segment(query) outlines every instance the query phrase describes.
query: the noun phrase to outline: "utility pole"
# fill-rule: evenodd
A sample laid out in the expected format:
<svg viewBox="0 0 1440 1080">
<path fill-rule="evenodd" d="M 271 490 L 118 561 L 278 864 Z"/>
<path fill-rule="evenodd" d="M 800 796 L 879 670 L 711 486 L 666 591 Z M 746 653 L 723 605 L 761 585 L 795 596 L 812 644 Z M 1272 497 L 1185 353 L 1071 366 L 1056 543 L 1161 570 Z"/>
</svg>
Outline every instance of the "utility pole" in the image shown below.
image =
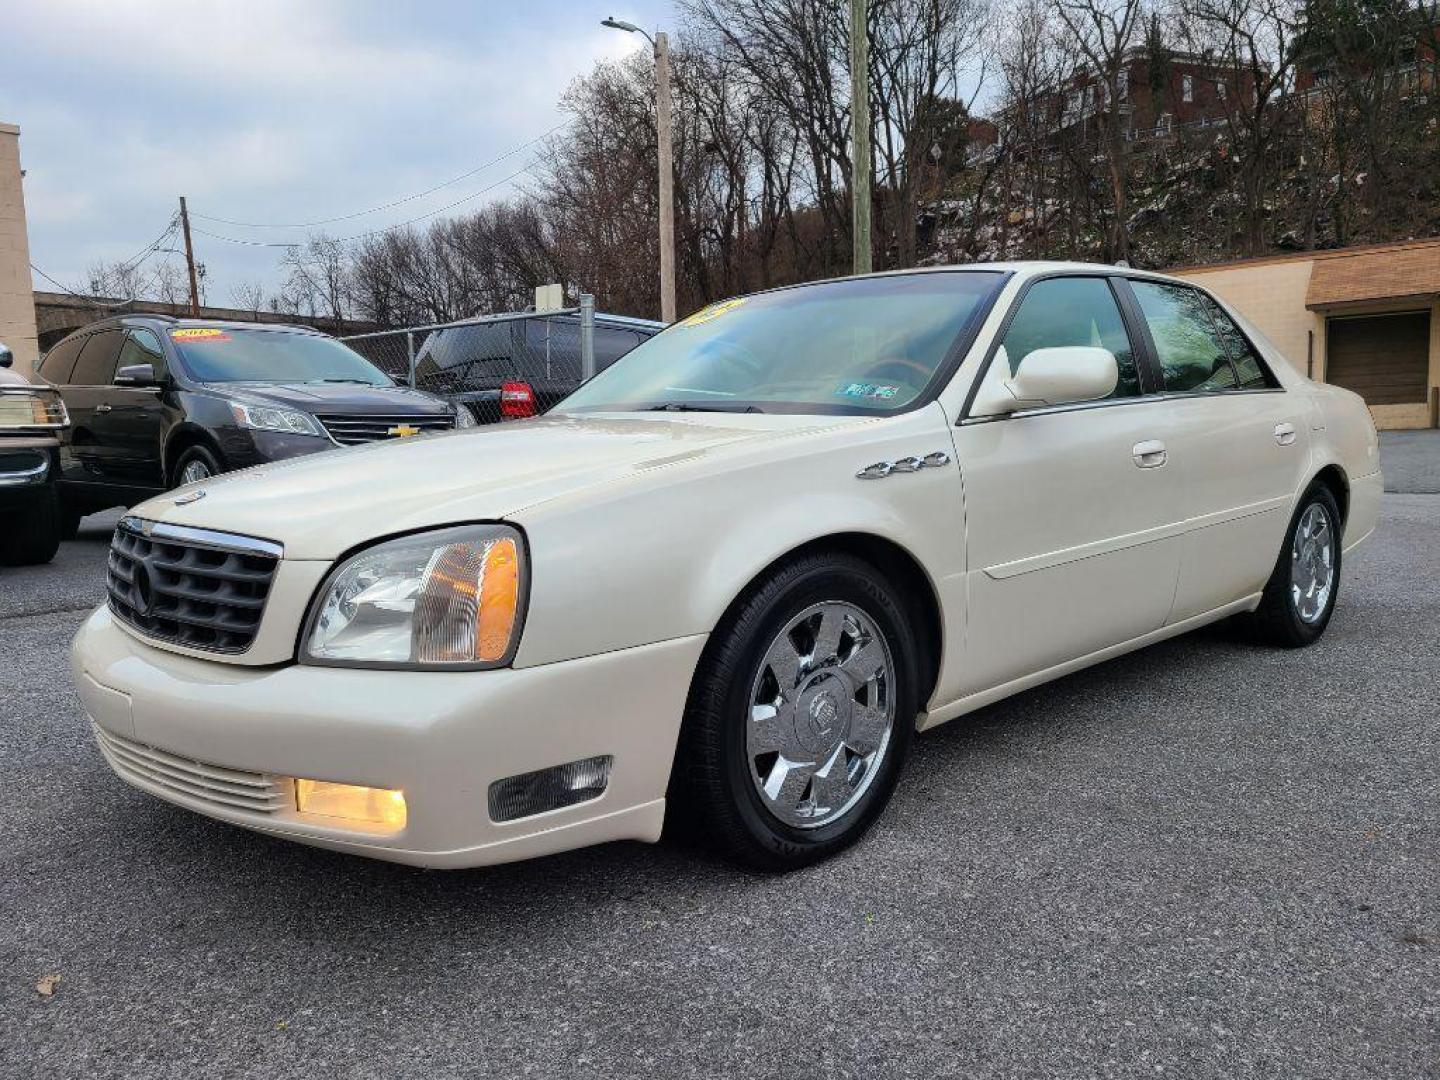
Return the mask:
<svg viewBox="0 0 1440 1080">
<path fill-rule="evenodd" d="M 196 267 L 193 252 L 189 219 L 185 196 L 180 196 L 179 200 L 180 208 L 180 213 L 189 279 L 191 313 L 193 317 L 200 317 L 200 308 Z"/>
<path fill-rule="evenodd" d="M 851 178 L 853 252 L 853 274 L 864 274 L 872 271 L 871 234 L 871 182 L 872 160 L 870 141 L 870 114 L 868 94 L 868 67 L 867 0 L 851 0 L 850 69 L 852 87 L 851 114 L 851 141 L 852 145 Z"/>
<path fill-rule="evenodd" d="M 656 71 L 659 201 L 661 317 L 665 323 L 674 323 L 676 316 L 675 255 L 674 225 L 671 72 L 667 34 L 658 31 L 654 38 Z"/>
<path fill-rule="evenodd" d="M 630 33 L 639 33 L 651 42 L 654 51 L 656 86 L 657 130 L 661 316 L 666 323 L 674 323 L 676 316 L 672 128 L 671 70 L 667 34 L 658 31 L 654 37 L 635 24 L 611 17 L 601 20 L 602 26 Z"/>
</svg>

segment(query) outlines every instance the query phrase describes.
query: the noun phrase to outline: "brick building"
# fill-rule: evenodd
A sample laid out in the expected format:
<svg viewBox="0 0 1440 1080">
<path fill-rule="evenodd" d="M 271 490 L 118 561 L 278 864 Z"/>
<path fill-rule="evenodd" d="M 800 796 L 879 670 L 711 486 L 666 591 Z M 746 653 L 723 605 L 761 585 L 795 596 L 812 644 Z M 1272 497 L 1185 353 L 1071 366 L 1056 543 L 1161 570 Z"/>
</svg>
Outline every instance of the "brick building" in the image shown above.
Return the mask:
<svg viewBox="0 0 1440 1080">
<path fill-rule="evenodd" d="M 1202 128 L 1222 123 L 1237 96 L 1253 97 L 1255 89 L 1251 73 L 1191 54 L 1169 52 L 1159 57 L 1143 46 L 1127 50 L 1116 80 L 1115 103 L 1109 102 L 1110 93 L 1102 75 L 1090 68 L 1079 70 L 1063 88 L 1038 98 L 1031 106 L 1031 118 L 1046 127 L 1055 143 L 1067 137 L 1085 138 L 1095 132 L 1099 117 L 1114 111 L 1127 139 L 1164 138 L 1183 128 Z"/>
</svg>

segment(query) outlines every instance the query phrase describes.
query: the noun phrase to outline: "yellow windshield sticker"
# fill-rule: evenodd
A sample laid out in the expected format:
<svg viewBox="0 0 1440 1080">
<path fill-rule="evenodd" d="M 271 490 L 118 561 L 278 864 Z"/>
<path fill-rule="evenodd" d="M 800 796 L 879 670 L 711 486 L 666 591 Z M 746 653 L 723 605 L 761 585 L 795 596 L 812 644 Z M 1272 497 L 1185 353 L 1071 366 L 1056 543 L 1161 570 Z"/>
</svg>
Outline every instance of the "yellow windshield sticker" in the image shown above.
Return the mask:
<svg viewBox="0 0 1440 1080">
<path fill-rule="evenodd" d="M 229 340 L 229 335 L 219 328 L 184 328 L 170 330 L 171 338 L 178 341 Z"/>
<path fill-rule="evenodd" d="M 731 311 L 745 303 L 745 298 L 737 298 L 715 303 L 703 308 L 677 324 L 682 327 L 694 326 L 709 322 Z"/>
</svg>

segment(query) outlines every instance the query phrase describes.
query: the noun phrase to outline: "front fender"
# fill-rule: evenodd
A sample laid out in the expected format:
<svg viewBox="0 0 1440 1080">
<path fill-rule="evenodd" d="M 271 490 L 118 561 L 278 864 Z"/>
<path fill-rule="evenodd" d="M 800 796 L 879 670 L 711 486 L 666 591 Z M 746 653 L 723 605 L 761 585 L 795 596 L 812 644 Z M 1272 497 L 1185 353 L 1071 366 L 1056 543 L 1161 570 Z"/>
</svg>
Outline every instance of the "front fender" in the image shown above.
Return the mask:
<svg viewBox="0 0 1440 1080">
<path fill-rule="evenodd" d="M 953 450 L 942 409 L 935 408 L 760 449 L 746 449 L 718 460 L 690 461 L 654 470 L 651 475 L 538 506 L 514 516 L 526 532 L 533 564 L 529 608 L 515 666 L 530 666 L 712 631 L 731 602 L 769 566 L 790 552 L 828 536 L 855 533 L 878 537 L 906 550 L 931 578 L 948 633 L 953 625 L 954 590 L 963 590 L 964 522 L 959 472 L 955 463 L 875 480 L 859 480 L 855 473 L 872 462 Z"/>
</svg>

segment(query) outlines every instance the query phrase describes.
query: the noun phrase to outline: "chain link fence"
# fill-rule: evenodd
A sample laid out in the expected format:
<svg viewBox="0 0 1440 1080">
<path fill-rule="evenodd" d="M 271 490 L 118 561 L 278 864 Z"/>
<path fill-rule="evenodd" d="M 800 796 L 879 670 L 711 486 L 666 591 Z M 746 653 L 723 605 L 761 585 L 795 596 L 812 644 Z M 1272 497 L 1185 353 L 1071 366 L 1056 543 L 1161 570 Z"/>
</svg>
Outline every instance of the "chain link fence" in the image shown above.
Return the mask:
<svg viewBox="0 0 1440 1080">
<path fill-rule="evenodd" d="M 591 296 L 582 295 L 579 307 L 539 313 L 527 311 L 339 338 L 400 383 L 441 396 L 468 408 L 475 420 L 481 424 L 542 413 L 596 372 L 597 321 Z M 655 331 L 630 333 L 617 354 L 610 317 L 601 317 L 604 351 L 600 368 Z"/>
</svg>

